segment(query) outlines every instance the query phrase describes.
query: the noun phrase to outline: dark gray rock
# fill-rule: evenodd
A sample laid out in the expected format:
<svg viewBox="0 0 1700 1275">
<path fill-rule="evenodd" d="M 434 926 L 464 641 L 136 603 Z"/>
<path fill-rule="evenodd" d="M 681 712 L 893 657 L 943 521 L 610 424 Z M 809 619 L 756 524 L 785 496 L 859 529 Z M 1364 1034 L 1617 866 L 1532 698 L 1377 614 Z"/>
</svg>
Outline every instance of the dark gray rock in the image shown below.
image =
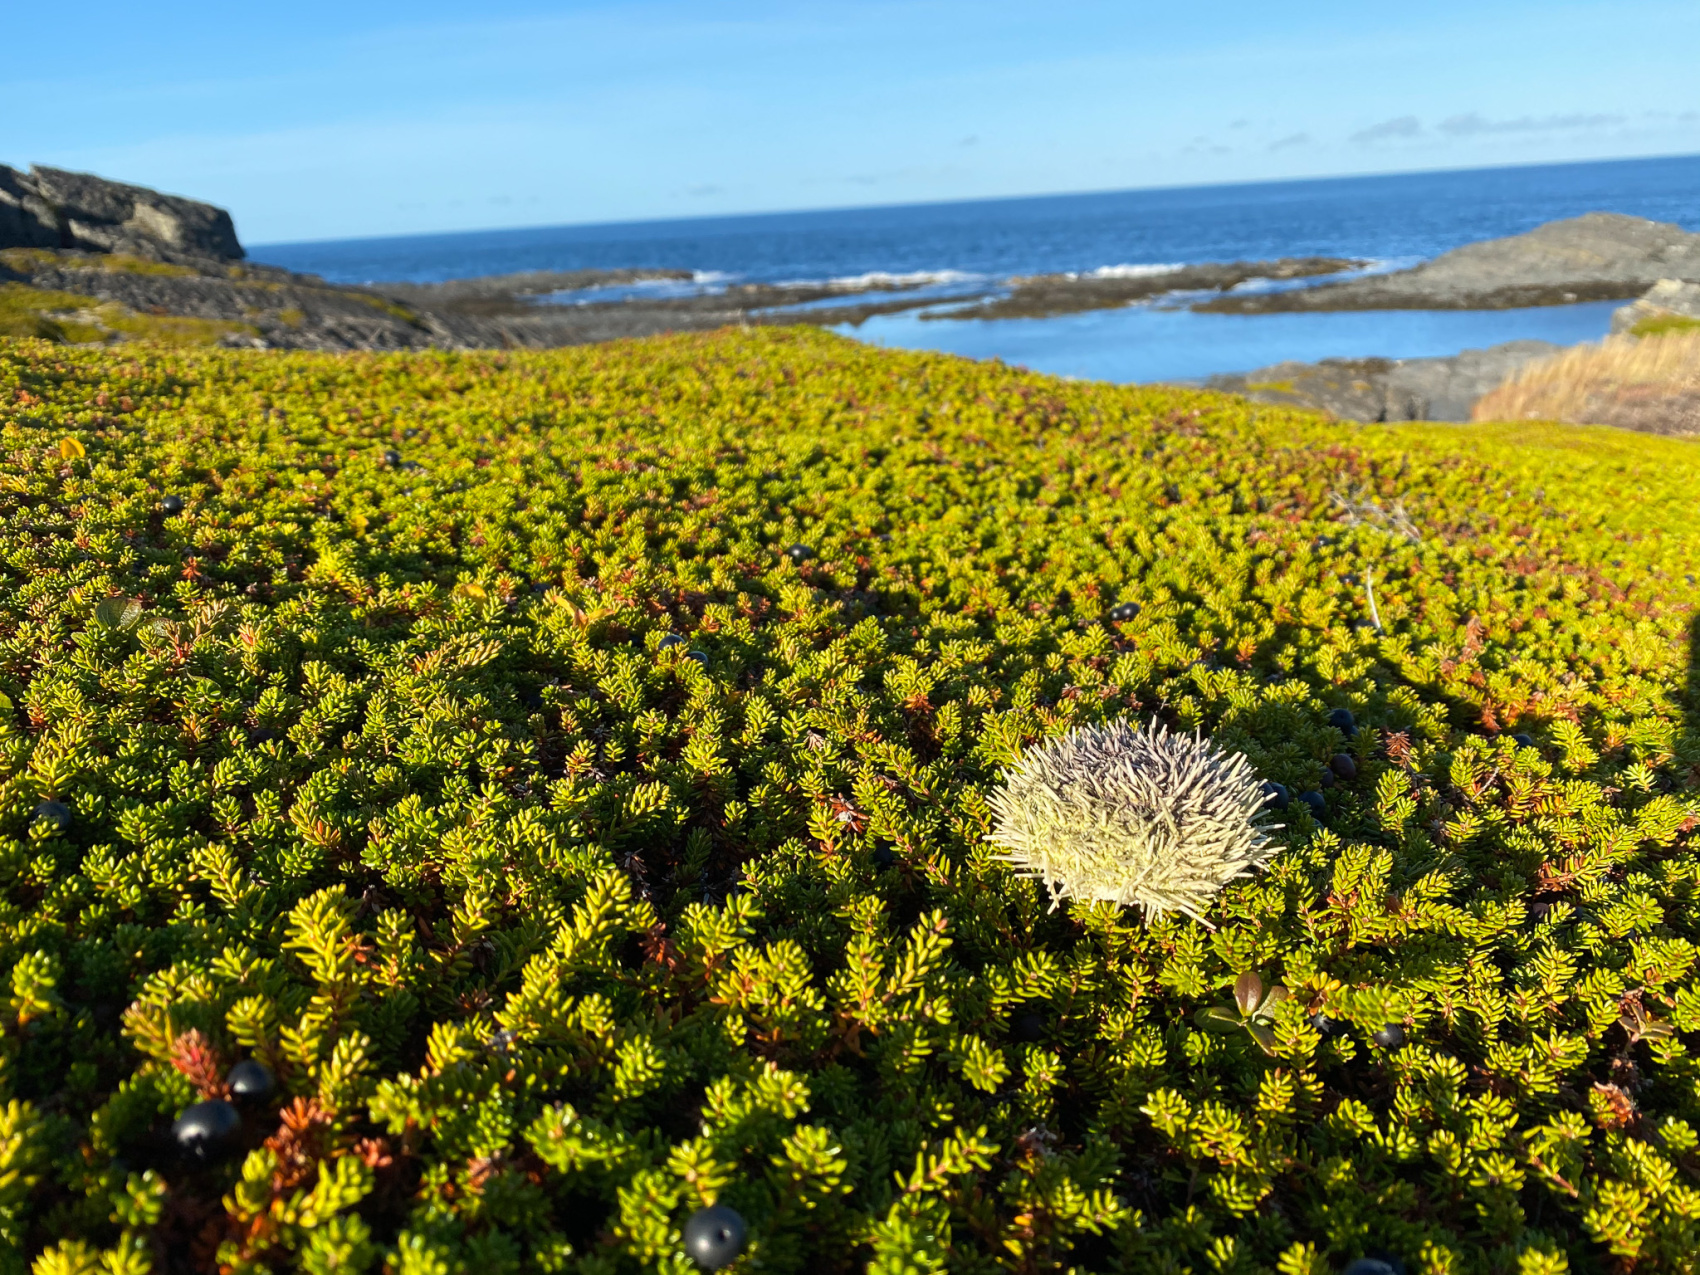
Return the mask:
<svg viewBox="0 0 1700 1275">
<path fill-rule="evenodd" d="M 1216 312 L 1253 313 L 1284 311 L 1395 309 L 1495 309 L 1634 298 L 1663 278 L 1700 283 L 1700 236 L 1674 225 L 1613 213 L 1590 213 L 1579 217 L 1550 223 L 1520 235 L 1466 245 L 1409 270 L 1282 292 L 1233 294 L 1199 303 L 1194 309 Z"/>
<path fill-rule="evenodd" d="M 27 175 L 0 164 L 0 248 L 13 247 L 57 249 L 60 245 L 60 232 L 54 212 Z"/>
<path fill-rule="evenodd" d="M 1255 281 L 1282 283 L 1346 273 L 1372 264 L 1359 258 L 1307 257 L 1260 261 L 1212 262 L 1164 267 L 1117 269 L 1081 274 L 1050 274 L 1011 278 L 1006 293 L 989 292 L 955 307 L 927 309 L 921 317 L 928 319 L 977 319 L 1034 318 L 1120 307 L 1174 293 L 1212 291 L 1224 293 Z"/>
<path fill-rule="evenodd" d="M 35 165 L 28 174 L 0 165 L 0 247 L 71 249 L 105 253 L 122 252 L 156 260 L 203 259 L 230 261 L 245 257 L 229 213 L 212 205 L 89 175 Z"/>
<path fill-rule="evenodd" d="M 1320 410 L 1341 419 L 1374 421 L 1384 419 L 1386 408 L 1386 377 L 1394 365 L 1392 360 L 1372 358 L 1368 359 L 1330 359 L 1315 363 L 1287 361 L 1243 374 L 1224 374 L 1211 377 L 1205 383 L 1206 388 L 1239 394 L 1258 402 Z"/>
<path fill-rule="evenodd" d="M 1515 341 L 1480 350 L 1468 350 L 1449 358 L 1326 360 L 1315 364 L 1287 362 L 1247 373 L 1212 377 L 1206 387 L 1241 394 L 1255 401 L 1323 410 L 1338 418 L 1370 422 L 1422 420 L 1468 421 L 1475 401 L 1501 384 L 1525 364 L 1557 353 L 1561 347 L 1543 341 Z"/>
<path fill-rule="evenodd" d="M 1611 327 L 1613 333 L 1629 332 L 1639 324 L 1667 319 L 1686 319 L 1700 322 L 1700 284 L 1667 278 L 1658 281 L 1639 299 L 1613 312 Z"/>
<path fill-rule="evenodd" d="M 1471 417 L 1471 410 L 1478 399 L 1499 386 L 1524 365 L 1553 356 L 1563 347 L 1539 340 L 1519 340 L 1477 350 L 1467 350 L 1454 357 L 1404 360 L 1396 363 L 1388 374 L 1386 408 L 1382 420 L 1468 421 Z"/>
</svg>

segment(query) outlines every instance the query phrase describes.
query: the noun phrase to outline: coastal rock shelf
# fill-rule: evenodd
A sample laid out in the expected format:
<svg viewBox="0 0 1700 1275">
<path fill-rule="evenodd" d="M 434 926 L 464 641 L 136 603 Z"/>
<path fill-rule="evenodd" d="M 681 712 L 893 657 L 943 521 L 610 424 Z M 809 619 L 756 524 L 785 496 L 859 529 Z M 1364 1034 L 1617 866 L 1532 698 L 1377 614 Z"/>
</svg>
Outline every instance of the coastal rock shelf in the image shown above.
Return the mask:
<svg viewBox="0 0 1700 1275">
<path fill-rule="evenodd" d="M 1700 284 L 1667 278 L 1657 282 L 1640 298 L 1614 312 L 1611 327 L 1612 333 L 1649 334 L 1655 332 L 1693 328 L 1700 329 Z"/>
<path fill-rule="evenodd" d="M 963 319 L 1037 318 L 1127 305 L 1170 295 L 1198 292 L 1227 293 L 1250 284 L 1278 283 L 1332 276 L 1365 269 L 1372 263 L 1364 260 L 1332 257 L 1301 257 L 1266 261 L 1214 262 L 1159 268 L 1112 269 L 1082 274 L 1052 274 L 1013 278 L 1006 293 L 953 309 L 932 311 L 923 317 L 935 319 Z"/>
<path fill-rule="evenodd" d="M 1662 279 L 1700 283 L 1700 236 L 1672 224 L 1612 213 L 1593 213 L 1547 224 L 1521 235 L 1465 245 L 1409 270 L 1289 291 L 1233 294 L 1200 303 L 1194 308 L 1212 312 L 1248 314 L 1295 311 L 1406 309 L 1501 309 L 1635 298 Z"/>
<path fill-rule="evenodd" d="M 1206 382 L 1208 388 L 1241 394 L 1260 402 L 1324 410 L 1337 418 L 1367 422 L 1410 421 L 1468 421 L 1475 401 L 1527 364 L 1559 353 L 1561 346 L 1539 340 L 1522 340 L 1444 358 L 1386 359 L 1329 359 L 1315 363 L 1285 362 L 1242 374 L 1214 376 Z"/>
</svg>

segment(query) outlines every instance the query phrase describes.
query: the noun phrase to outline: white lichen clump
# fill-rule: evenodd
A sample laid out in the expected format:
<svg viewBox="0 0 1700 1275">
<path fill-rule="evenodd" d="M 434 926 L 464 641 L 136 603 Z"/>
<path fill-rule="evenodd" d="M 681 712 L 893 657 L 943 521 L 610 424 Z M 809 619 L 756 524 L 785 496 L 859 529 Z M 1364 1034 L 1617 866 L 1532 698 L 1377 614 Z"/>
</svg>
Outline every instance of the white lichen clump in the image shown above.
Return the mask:
<svg viewBox="0 0 1700 1275">
<path fill-rule="evenodd" d="M 1054 907 L 1065 897 L 1143 907 L 1148 922 L 1171 910 L 1202 920 L 1200 910 L 1227 883 L 1264 864 L 1276 849 L 1266 833 L 1282 825 L 1265 823 L 1263 786 L 1243 754 L 1226 754 L 1204 737 L 1169 733 L 1163 726 L 1138 727 L 1122 721 L 1082 727 L 1033 749 L 1003 775 L 1003 786 L 989 797 L 997 826 L 989 839 L 1005 852 L 997 857 L 1049 887 Z"/>
</svg>

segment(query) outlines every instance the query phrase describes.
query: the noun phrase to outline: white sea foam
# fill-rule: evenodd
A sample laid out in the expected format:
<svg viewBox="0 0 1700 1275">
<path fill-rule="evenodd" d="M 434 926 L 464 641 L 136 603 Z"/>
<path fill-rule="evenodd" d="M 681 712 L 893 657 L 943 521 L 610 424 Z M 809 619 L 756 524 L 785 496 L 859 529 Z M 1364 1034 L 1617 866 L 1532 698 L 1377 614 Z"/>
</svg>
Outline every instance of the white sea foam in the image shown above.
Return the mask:
<svg viewBox="0 0 1700 1275">
<path fill-rule="evenodd" d="M 1127 279 L 1147 277 L 1169 273 L 1184 268 L 1184 263 L 1152 263 L 1150 264 L 1119 264 L 1102 266 L 1088 272 L 1072 273 L 1067 277 L 1076 278 L 1103 279 Z"/>
<path fill-rule="evenodd" d="M 913 288 L 934 285 L 975 282 L 984 277 L 975 273 L 947 269 L 943 270 L 904 272 L 871 271 L 856 275 L 835 277 L 824 280 L 814 279 L 796 279 L 783 281 L 775 286 L 786 287 L 824 287 L 840 291 L 864 291 L 879 288 Z"/>
<path fill-rule="evenodd" d="M 557 291 L 531 298 L 534 303 L 546 305 L 597 305 L 628 301 L 653 301 L 683 299 L 720 293 L 738 276 L 724 272 L 709 270 L 695 270 L 689 279 L 654 275 L 619 281 L 596 283 L 580 288 Z"/>
</svg>

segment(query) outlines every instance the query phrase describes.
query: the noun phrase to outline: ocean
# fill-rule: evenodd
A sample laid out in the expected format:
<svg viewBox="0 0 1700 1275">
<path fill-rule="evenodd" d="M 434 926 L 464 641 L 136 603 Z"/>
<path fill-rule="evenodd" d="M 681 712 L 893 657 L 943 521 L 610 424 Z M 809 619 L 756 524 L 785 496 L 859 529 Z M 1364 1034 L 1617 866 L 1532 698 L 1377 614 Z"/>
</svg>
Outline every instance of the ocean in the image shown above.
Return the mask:
<svg viewBox="0 0 1700 1275">
<path fill-rule="evenodd" d="M 893 280 L 930 282 L 944 299 L 959 285 L 1039 273 L 1137 270 L 1144 266 L 1317 255 L 1363 258 L 1389 269 L 1416 263 L 1468 242 L 1518 233 L 1549 221 L 1598 210 L 1638 215 L 1700 231 L 1700 156 L 1054 196 L 905 206 L 250 246 L 252 258 L 340 282 L 431 281 L 530 270 L 641 267 L 693 270 L 687 289 L 712 291 L 733 282 Z M 1378 312 L 1343 314 L 1199 315 L 1161 302 L 1039 319 L 929 320 L 923 311 L 878 317 L 840 331 L 876 343 L 1000 359 L 1041 371 L 1115 381 L 1191 380 L 1290 359 L 1431 356 L 1528 337 L 1570 344 L 1604 335 L 1613 305 L 1596 304 L 1485 312 Z"/>
</svg>

